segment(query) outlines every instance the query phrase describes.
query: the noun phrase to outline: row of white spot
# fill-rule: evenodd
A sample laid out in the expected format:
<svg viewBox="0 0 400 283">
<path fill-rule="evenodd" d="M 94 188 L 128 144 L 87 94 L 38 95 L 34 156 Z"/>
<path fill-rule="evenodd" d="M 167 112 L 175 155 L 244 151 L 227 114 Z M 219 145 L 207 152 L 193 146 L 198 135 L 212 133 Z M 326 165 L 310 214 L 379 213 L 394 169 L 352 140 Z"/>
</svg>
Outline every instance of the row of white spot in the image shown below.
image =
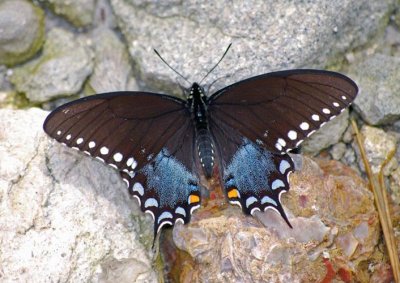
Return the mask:
<svg viewBox="0 0 400 283">
<path fill-rule="evenodd" d="M 286 141 L 282 138 L 278 138 L 276 143 L 275 146 L 281 152 L 286 145 Z M 293 141 L 297 140 L 298 136 L 298 133 L 294 130 L 290 130 L 287 135 L 288 138 Z M 310 129 L 310 124 L 306 122 L 302 122 L 299 126 L 301 130 L 306 131 Z M 317 114 L 313 114 L 310 119 L 316 122 L 320 121 L 320 116 Z M 323 108 L 322 111 L 325 114 L 331 114 L 331 110 L 327 108 Z M 299 146 L 303 141 L 303 139 L 299 139 L 296 144 L 295 147 Z M 315 131 L 314 129 L 305 135 L 308 137 L 313 134 Z M 340 107 L 339 103 L 335 102 L 333 102 L 333 106 L 337 108 Z M 330 120 L 334 119 L 337 115 L 330 116 Z M 345 100 L 347 99 L 345 95 L 341 97 L 344 101 Z M 326 123 L 324 122 L 322 123 L 321 123 L 320 127 L 324 126 Z M 340 111 L 342 112 L 346 108 L 344 108 Z M 286 152 L 290 150 L 289 148 Z"/>
<path fill-rule="evenodd" d="M 133 170 L 137 167 L 137 162 L 133 157 L 129 157 L 126 162 L 126 166 L 131 168 Z M 123 157 L 122 153 L 118 152 L 113 155 L 113 160 L 118 163 L 122 161 L 124 157 Z M 102 146 L 100 149 L 100 154 L 103 155 L 107 155 L 109 154 L 109 150 L 106 146 Z M 92 149 L 96 147 L 96 145 L 95 141 L 91 141 L 87 144 L 89 148 Z M 76 144 L 79 145 L 83 143 L 84 141 L 85 140 L 81 137 L 80 137 L 76 140 Z M 134 171 L 130 171 L 126 169 L 122 170 L 124 171 L 130 175 L 132 175 Z M 71 137 L 71 133 L 66 136 L 66 140 L 70 140 L 72 136 Z M 63 133 L 60 129 L 58 132 L 57 130 L 57 135 L 59 136 Z M 117 168 L 118 167 L 113 164 L 108 164 L 115 168 Z M 104 162 L 104 159 L 98 157 L 98 159 Z M 86 151 L 84 152 L 90 155 L 90 153 Z M 73 147 L 74 149 L 78 149 L 79 148 Z M 126 181 L 125 178 L 124 181 Z"/>
</svg>

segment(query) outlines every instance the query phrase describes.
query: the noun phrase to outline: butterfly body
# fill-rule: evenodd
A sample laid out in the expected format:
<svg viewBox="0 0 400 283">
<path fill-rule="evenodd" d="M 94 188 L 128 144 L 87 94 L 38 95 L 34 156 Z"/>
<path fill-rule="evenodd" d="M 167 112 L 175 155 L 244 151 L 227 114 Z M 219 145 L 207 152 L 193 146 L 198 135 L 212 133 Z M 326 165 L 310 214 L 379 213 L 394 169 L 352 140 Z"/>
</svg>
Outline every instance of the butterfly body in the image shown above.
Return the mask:
<svg viewBox="0 0 400 283">
<path fill-rule="evenodd" d="M 214 166 L 215 154 L 212 136 L 210 132 L 208 120 L 208 115 L 207 107 L 208 99 L 204 92 L 203 88 L 197 83 L 193 83 L 190 89 L 190 93 L 187 104 L 192 114 L 191 116 L 194 124 L 196 141 L 197 152 L 200 163 L 206 177 L 211 178 Z"/>
<path fill-rule="evenodd" d="M 117 169 L 132 195 L 138 200 L 141 210 L 153 216 L 155 234 L 165 225 L 173 225 L 177 222 L 188 223 L 194 210 L 199 208 L 201 202 L 199 162 L 205 176 L 210 179 L 217 164 L 220 181 L 228 201 L 241 207 L 244 213 L 254 215 L 255 211 L 275 210 L 291 226 L 281 204 L 281 195 L 289 190 L 289 174 L 294 171 L 294 164 L 288 153 L 300 145 L 302 141 L 349 106 L 358 93 L 357 85 L 349 78 L 339 73 L 317 70 L 289 70 L 265 74 L 247 79 L 226 87 L 207 97 L 200 85 L 194 82 L 186 100 L 162 94 L 143 92 L 119 92 L 94 95 L 62 105 L 51 113 L 44 123 L 44 130 L 50 136 L 65 145 L 77 149 L 102 161 Z"/>
</svg>

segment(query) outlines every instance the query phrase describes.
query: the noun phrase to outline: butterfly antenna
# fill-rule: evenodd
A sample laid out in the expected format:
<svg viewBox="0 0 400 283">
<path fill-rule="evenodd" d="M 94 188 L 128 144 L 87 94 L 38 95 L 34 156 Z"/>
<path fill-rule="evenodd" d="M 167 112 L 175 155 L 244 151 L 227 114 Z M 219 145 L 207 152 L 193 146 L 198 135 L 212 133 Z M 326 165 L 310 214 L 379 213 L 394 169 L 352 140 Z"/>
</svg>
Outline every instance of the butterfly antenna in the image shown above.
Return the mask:
<svg viewBox="0 0 400 283">
<path fill-rule="evenodd" d="M 159 53 L 156 49 L 153 49 L 156 54 L 169 68 L 182 78 L 187 82 L 190 84 L 191 84 L 186 78 L 175 69 L 166 62 L 166 61 Z"/>
<path fill-rule="evenodd" d="M 199 84 L 201 84 L 204 80 L 204 79 L 208 77 L 208 76 L 219 64 L 223 59 L 229 50 L 232 44 L 233 43 L 230 43 L 227 48 L 226 50 L 220 59 L 214 66 L 213 68 L 208 71 L 208 72 L 203 78 L 200 82 Z"/>
</svg>

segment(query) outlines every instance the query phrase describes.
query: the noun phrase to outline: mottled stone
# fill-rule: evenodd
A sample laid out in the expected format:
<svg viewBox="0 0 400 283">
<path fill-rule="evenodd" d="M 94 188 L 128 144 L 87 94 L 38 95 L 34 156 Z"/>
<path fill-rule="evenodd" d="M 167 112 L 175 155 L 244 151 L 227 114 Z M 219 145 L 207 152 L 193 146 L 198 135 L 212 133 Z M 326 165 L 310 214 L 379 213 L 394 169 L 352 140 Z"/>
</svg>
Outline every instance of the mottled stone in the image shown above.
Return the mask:
<svg viewBox="0 0 400 283">
<path fill-rule="evenodd" d="M 349 148 L 347 148 L 347 149 L 344 154 L 344 155 L 341 160 L 344 164 L 346 164 L 351 165 L 353 169 L 359 172 L 359 168 L 357 163 L 356 154 L 353 148 L 351 147 Z"/>
<path fill-rule="evenodd" d="M 63 29 L 53 28 L 48 34 L 42 55 L 26 64 L 15 68 L 13 74 L 10 79 L 18 91 L 26 94 L 27 98 L 33 102 L 43 102 L 61 96 L 66 96 L 75 94 L 79 92 L 88 76 L 91 74 L 93 66 L 91 50 L 87 44 L 87 38 L 77 36 Z"/>
<path fill-rule="evenodd" d="M 319 151 L 339 142 L 343 134 L 346 130 L 348 126 L 349 122 L 349 113 L 346 109 L 342 114 L 330 121 L 320 129 L 316 132 L 309 138 L 305 140 L 301 147 L 304 152 L 308 153 L 317 154 Z"/>
<path fill-rule="evenodd" d="M 398 205 L 400 205 L 400 167 L 397 168 L 391 173 L 390 178 L 390 189 L 391 197 L 394 203 L 395 203 Z"/>
<path fill-rule="evenodd" d="M 93 31 L 94 48 L 95 50 L 94 71 L 90 78 L 89 83 L 95 93 L 130 90 L 138 90 L 135 79 L 132 76 L 131 62 L 128 51 L 123 43 L 113 31 L 107 28 L 100 27 Z"/>
<path fill-rule="evenodd" d="M 1 249 L 0 260 L 2 282 L 100 282 L 100 278 L 115 278 L 106 275 L 113 272 L 111 262 L 122 262 L 118 268 L 121 276 L 128 273 L 131 277 L 125 281 L 116 280 L 112 282 L 156 282 L 157 276 L 152 267 L 152 254 L 151 250 L 152 236 L 151 220 L 143 216 L 136 204 L 128 195 L 125 185 L 114 169 L 52 141 L 43 134 L 42 123 L 48 113 L 38 109 L 12 111 L 2 109 L 0 113 L 0 236 Z M 122 263 L 129 262 L 129 266 Z"/>
<path fill-rule="evenodd" d="M 361 90 L 354 102 L 355 108 L 366 122 L 373 125 L 379 125 L 392 123 L 400 118 L 400 87 L 399 79 L 400 75 L 400 58 L 379 54 L 374 54 L 350 66 L 350 72 L 352 76 L 360 86 Z"/>
<path fill-rule="evenodd" d="M 338 160 L 339 160 L 343 157 L 347 149 L 346 144 L 342 143 L 344 142 L 340 142 L 336 144 L 335 144 L 330 151 L 330 153 L 333 159 Z"/>
<path fill-rule="evenodd" d="M 44 36 L 44 12 L 39 8 L 33 5 L 30 1 L 18 0 L 0 1 L 0 64 L 4 64 L 12 66 L 25 61 L 33 56 L 42 47 Z"/>
<path fill-rule="evenodd" d="M 92 24 L 95 8 L 96 0 L 75 0 L 71 1 L 59 0 L 38 0 L 47 4 L 48 4 L 52 11 L 56 14 L 66 18 L 72 24 L 77 27 L 84 27 Z"/>
<path fill-rule="evenodd" d="M 396 142 L 397 144 L 396 137 L 390 134 L 385 132 L 384 130 L 366 125 L 364 125 L 361 130 L 361 134 L 364 141 L 364 146 L 369 163 L 370 163 L 372 172 L 376 174 L 380 171 L 382 164 L 389 155 L 389 154 L 394 153 L 397 147 Z M 398 167 L 397 159 L 394 156 L 386 166 L 383 171 L 386 176 L 392 171 Z M 356 153 L 360 168 L 363 170 L 364 166 L 363 161 L 360 155 L 358 144 L 354 140 L 353 147 Z"/>
<path fill-rule="evenodd" d="M 220 213 L 211 213 L 212 208 L 200 210 L 196 213 L 188 226 L 177 225 L 173 231 L 175 244 L 193 259 L 173 263 L 182 266 L 175 268 L 181 271 L 180 280 L 184 282 L 321 282 L 326 276 L 330 266 L 333 271 L 332 277 L 339 280 L 346 276 L 352 276 L 355 281 L 361 280 L 359 274 L 371 276 L 367 263 L 374 255 L 382 253 L 376 246 L 379 239 L 380 231 L 377 213 L 374 206 L 373 197 L 366 184 L 353 170 L 335 161 L 314 161 L 304 156 L 301 170 L 290 175 L 291 190 L 282 197 L 288 217 L 294 229 L 289 228 L 282 218 L 271 209 L 264 213 L 256 213 L 258 219 L 244 216 L 239 208 L 230 205 Z"/>
<path fill-rule="evenodd" d="M 368 38 L 382 28 L 387 19 L 387 14 L 395 0 L 375 1 L 364 0 L 360 1 L 343 0 L 339 1 L 306 1 L 300 2 L 287 0 L 281 1 L 244 1 L 233 4 L 229 1 L 162 1 L 164 2 L 111 0 L 118 23 L 127 41 L 132 58 L 137 62 L 143 80 L 155 87 L 168 90 L 167 85 L 177 93 L 181 93 L 180 88 L 174 85 L 177 80 L 186 88 L 190 84 L 182 80 L 155 56 L 152 49 L 156 48 L 171 66 L 176 69 L 191 82 L 200 81 L 222 55 L 229 43 L 233 43 L 232 48 L 223 61 L 203 83 L 207 86 L 216 80 L 211 91 L 245 78 L 274 70 L 298 67 L 324 67 L 330 59 L 336 60 L 336 55 L 341 54 L 351 47 L 366 43 Z"/>
<path fill-rule="evenodd" d="M 342 137 L 343 142 L 346 143 L 351 143 L 353 140 L 353 138 L 355 134 L 353 130 L 353 128 L 350 123 L 349 126 L 344 133 Z"/>
</svg>

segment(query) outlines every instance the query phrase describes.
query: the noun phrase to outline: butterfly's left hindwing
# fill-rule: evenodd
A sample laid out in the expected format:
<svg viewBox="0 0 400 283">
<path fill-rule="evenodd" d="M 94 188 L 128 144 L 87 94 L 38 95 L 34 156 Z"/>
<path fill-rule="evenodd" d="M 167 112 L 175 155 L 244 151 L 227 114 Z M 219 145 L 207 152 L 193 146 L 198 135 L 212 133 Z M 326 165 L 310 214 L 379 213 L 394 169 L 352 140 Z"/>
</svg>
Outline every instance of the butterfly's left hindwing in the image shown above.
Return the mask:
<svg viewBox="0 0 400 283">
<path fill-rule="evenodd" d="M 187 223 L 190 221 L 192 211 L 200 206 L 200 190 L 198 177 L 186 169 L 175 157 L 170 155 L 166 149 L 163 149 L 154 160 L 141 169 L 132 180 L 132 184 L 130 187 L 130 191 L 139 201 L 142 211 L 151 214 L 154 220 L 154 231 L 155 235 L 166 224 L 173 226 L 176 222 Z"/>
<path fill-rule="evenodd" d="M 135 176 L 131 178 L 129 186 L 131 194 L 139 200 L 141 210 L 152 215 L 154 222 L 154 235 L 165 225 L 169 225 L 173 226 L 176 222 L 188 223 L 194 210 L 200 207 L 201 198 L 199 180 L 196 172 L 194 160 L 194 131 L 189 122 L 181 127 L 165 144 L 164 148 L 158 153 L 153 160 L 136 172 Z"/>
</svg>

